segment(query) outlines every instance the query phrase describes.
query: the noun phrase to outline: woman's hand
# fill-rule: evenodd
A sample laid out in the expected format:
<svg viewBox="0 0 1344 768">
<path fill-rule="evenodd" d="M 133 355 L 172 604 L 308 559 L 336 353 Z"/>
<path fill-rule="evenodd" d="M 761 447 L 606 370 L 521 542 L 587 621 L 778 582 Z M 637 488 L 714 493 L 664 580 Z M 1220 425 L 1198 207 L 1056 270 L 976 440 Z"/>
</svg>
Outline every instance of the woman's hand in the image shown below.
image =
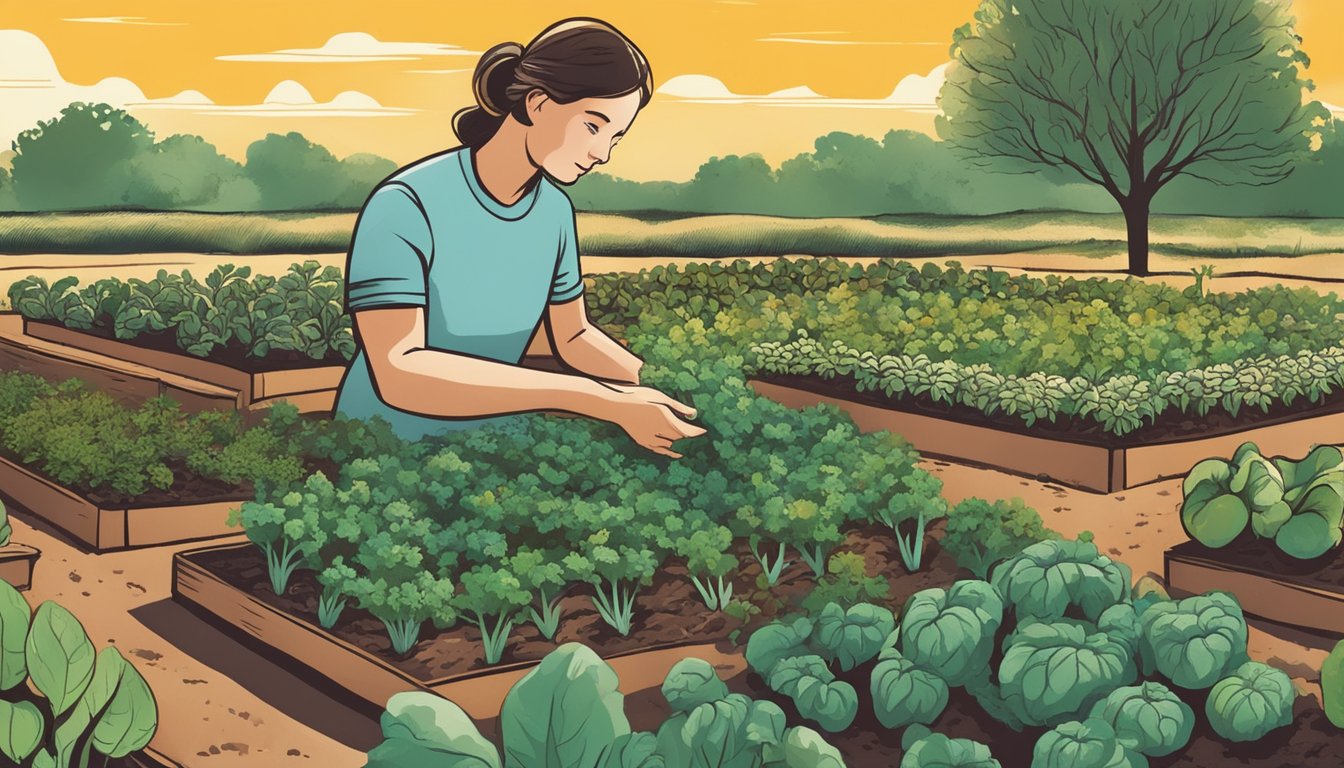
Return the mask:
<svg viewBox="0 0 1344 768">
<path fill-rule="evenodd" d="M 679 402 L 654 388 L 601 381 L 600 384 L 610 392 L 607 399 L 610 404 L 601 417 L 618 425 L 637 443 L 653 452 L 680 459 L 682 455 L 669 449 L 676 440 L 705 434 L 704 428 L 686 422 L 677 416 L 688 419 L 697 417 L 696 409 Z"/>
</svg>

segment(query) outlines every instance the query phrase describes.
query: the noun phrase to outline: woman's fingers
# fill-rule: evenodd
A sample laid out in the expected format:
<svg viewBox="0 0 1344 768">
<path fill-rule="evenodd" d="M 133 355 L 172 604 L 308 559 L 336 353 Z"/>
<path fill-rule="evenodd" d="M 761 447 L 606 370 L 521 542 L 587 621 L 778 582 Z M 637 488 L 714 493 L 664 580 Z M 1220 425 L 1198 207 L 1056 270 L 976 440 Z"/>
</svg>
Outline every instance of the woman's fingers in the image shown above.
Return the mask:
<svg viewBox="0 0 1344 768">
<path fill-rule="evenodd" d="M 697 414 L 697 410 L 693 407 L 682 403 L 665 394 L 660 392 L 661 400 L 667 406 L 675 413 L 677 413 L 684 418 L 695 418 Z"/>
</svg>

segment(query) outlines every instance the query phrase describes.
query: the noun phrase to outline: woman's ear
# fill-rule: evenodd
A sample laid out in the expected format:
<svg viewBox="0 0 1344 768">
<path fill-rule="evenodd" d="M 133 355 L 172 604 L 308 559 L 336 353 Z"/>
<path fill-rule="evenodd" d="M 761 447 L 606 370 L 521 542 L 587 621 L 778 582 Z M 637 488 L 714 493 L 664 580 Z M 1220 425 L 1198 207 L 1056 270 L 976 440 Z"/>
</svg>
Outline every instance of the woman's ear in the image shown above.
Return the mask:
<svg viewBox="0 0 1344 768">
<path fill-rule="evenodd" d="M 550 101 L 548 94 L 544 90 L 537 88 L 533 88 L 526 96 L 526 108 L 528 112 L 539 112 L 543 104 Z"/>
</svg>

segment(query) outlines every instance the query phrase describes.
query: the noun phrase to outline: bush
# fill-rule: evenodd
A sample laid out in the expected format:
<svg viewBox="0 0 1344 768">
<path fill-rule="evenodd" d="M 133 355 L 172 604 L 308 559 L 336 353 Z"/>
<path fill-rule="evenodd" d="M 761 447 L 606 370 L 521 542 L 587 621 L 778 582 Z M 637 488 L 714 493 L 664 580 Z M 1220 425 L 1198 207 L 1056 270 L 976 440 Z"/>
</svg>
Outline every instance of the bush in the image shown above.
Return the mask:
<svg viewBox="0 0 1344 768">
<path fill-rule="evenodd" d="M 1058 539 L 1058 534 L 1044 527 L 1040 515 L 1020 498 L 1005 501 L 997 500 L 992 502 L 977 498 L 968 498 L 952 507 L 948 514 L 942 545 L 956 560 L 959 566 L 967 568 L 979 579 L 987 579 L 991 567 L 1005 558 L 1018 554 L 1025 548 L 1040 541 Z"/>
</svg>

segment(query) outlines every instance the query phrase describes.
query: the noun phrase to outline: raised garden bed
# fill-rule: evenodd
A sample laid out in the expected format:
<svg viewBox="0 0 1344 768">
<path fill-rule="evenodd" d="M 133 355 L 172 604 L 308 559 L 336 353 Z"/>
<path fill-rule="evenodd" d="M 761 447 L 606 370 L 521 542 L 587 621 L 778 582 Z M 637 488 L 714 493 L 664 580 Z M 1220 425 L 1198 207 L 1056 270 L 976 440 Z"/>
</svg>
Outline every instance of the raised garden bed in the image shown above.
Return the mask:
<svg viewBox="0 0 1344 768">
<path fill-rule="evenodd" d="M 245 494 L 237 490 L 196 501 L 173 501 L 167 496 L 157 499 L 148 495 L 143 502 L 133 504 L 81 495 L 7 458 L 0 456 L 0 488 L 16 505 L 74 537 L 99 552 L 207 539 L 239 533 L 241 529 L 227 525 L 229 510 L 239 505 Z"/>
<path fill-rule="evenodd" d="M 19 590 L 27 590 L 31 585 L 33 572 L 36 562 L 40 556 L 40 550 L 30 546 L 16 543 L 11 543 L 0 548 L 0 580 L 4 581 Z"/>
<path fill-rule="evenodd" d="M 1236 595 L 1246 613 L 1279 623 L 1344 635 L 1344 548 L 1336 548 L 1320 558 L 1302 560 L 1284 554 L 1269 541 L 1246 537 L 1221 548 L 1211 549 L 1195 541 L 1184 542 L 1167 550 L 1164 555 L 1165 578 L 1172 593 L 1198 593 L 1214 589 L 1226 590 Z"/>
<path fill-rule="evenodd" d="M 670 667 L 682 658 L 695 655 L 716 665 L 725 679 L 745 669 L 740 649 L 725 641 L 773 618 L 777 605 L 802 599 L 816 584 L 806 564 L 794 562 L 771 590 L 752 595 L 765 608 L 748 623 L 705 608 L 686 574 L 682 558 L 666 562 L 637 600 L 637 617 L 628 636 L 621 636 L 601 621 L 590 601 L 591 588 L 576 584 L 560 600 L 564 617 L 553 640 L 546 640 L 530 622 L 516 625 L 500 663 L 489 667 L 482 661 L 479 630 L 467 621 L 439 631 L 428 625 L 407 658 L 395 656 L 379 620 L 349 606 L 331 632 L 317 625 L 316 606 L 321 589 L 309 571 L 296 572 L 284 596 L 276 596 L 270 586 L 262 553 L 252 544 L 226 544 L 177 553 L 174 557 L 173 597 L 262 652 L 306 668 L 312 680 L 378 710 L 393 692 L 412 689 L 429 690 L 451 699 L 478 720 L 496 717 L 508 688 L 559 643 L 578 640 L 590 646 L 617 669 L 624 694 L 660 687 Z M 849 533 L 844 549 L 866 554 L 869 563 L 893 563 L 886 572 L 895 599 L 901 600 L 919 589 L 953 580 L 958 569 L 951 557 L 931 545 L 926 567 L 912 575 L 900 568 L 896 542 L 890 531 L 873 525 Z M 742 546 L 738 594 L 759 575 L 761 569 Z"/>
<path fill-rule="evenodd" d="M 180 403 L 185 411 L 192 412 L 238 407 L 239 392 L 192 378 L 125 361 L 114 357 L 28 336 L 24 332 L 22 318 L 16 314 L 0 314 L 0 370 L 22 370 L 56 380 L 77 378 L 123 402 L 134 403 L 162 395 L 169 397 Z"/>
<path fill-rule="evenodd" d="M 829 403 L 847 412 L 862 432 L 887 430 L 905 437 L 922 455 L 939 457 L 1048 480 L 1084 490 L 1109 493 L 1186 474 L 1192 465 L 1211 455 L 1230 455 L 1242 442 L 1253 441 L 1267 454 L 1294 454 L 1306 445 L 1334 443 L 1344 434 L 1344 392 L 1314 406 L 1303 400 L 1265 415 L 1244 410 L 1242 419 L 1182 416 L 1160 433 L 1147 429 L 1122 437 L 1061 425 L 1026 427 L 1012 417 L 992 418 L 972 409 L 930 405 L 915 398 L 895 400 L 879 392 L 858 391 L 851 382 L 793 375 L 759 375 L 748 380 L 755 392 L 794 409 Z"/>
<path fill-rule="evenodd" d="M 230 347 L 212 354 L 207 360 L 179 351 L 169 333 L 141 334 L 133 343 L 112 338 L 105 332 L 73 330 L 58 324 L 24 318 L 23 334 L 29 338 L 151 369 L 163 378 L 194 380 L 236 394 L 236 407 L 243 410 L 262 409 L 283 398 L 304 412 L 327 411 L 333 409 L 336 392 L 347 366 L 332 359 L 314 360 L 295 353 L 271 355 L 261 359 L 245 357 Z M 46 355 L 60 350 L 47 347 Z"/>
</svg>

